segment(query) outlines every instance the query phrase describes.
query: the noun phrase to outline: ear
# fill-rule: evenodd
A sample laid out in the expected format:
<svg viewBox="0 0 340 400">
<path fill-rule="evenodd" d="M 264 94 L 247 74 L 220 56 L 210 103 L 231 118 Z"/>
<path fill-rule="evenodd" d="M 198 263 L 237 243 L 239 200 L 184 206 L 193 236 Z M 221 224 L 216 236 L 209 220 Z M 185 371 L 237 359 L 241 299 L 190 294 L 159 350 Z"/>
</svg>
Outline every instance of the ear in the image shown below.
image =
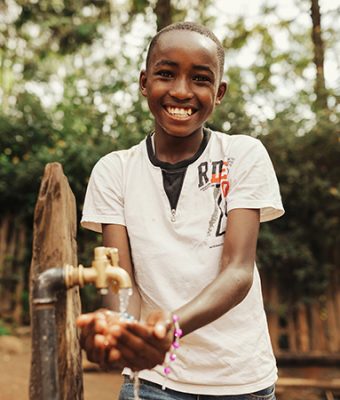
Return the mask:
<svg viewBox="0 0 340 400">
<path fill-rule="evenodd" d="M 145 97 L 147 96 L 146 86 L 147 76 L 146 70 L 142 70 L 140 73 L 139 82 L 139 86 L 141 94 Z"/>
<path fill-rule="evenodd" d="M 228 87 L 227 82 L 223 81 L 219 84 L 219 85 L 215 102 L 216 105 L 219 105 L 221 102 L 226 92 Z"/>
</svg>

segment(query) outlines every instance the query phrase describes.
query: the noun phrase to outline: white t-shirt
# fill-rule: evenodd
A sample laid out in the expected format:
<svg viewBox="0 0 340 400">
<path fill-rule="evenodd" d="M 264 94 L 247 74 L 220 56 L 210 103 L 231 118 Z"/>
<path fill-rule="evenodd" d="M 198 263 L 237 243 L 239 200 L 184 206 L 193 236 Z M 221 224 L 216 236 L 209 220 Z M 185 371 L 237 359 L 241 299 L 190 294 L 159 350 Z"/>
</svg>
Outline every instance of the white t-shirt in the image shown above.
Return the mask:
<svg viewBox="0 0 340 400">
<path fill-rule="evenodd" d="M 174 216 L 164 189 L 161 168 L 152 163 L 147 151 L 146 140 L 127 150 L 113 152 L 103 157 L 94 167 L 87 190 L 82 221 L 84 227 L 100 232 L 102 223 L 126 225 L 129 237 L 137 284 L 141 295 L 141 315 L 143 320 L 152 309 L 175 310 L 198 295 L 219 273 L 223 243 L 228 211 L 238 208 L 249 208 L 260 209 L 260 222 L 272 220 L 284 214 L 275 172 L 267 152 L 259 140 L 243 135 L 229 135 L 212 131 L 208 144 L 198 158 L 188 165 Z M 172 372 L 168 377 L 166 386 L 172 389 L 189 393 L 216 395 L 245 394 L 260 390 L 273 384 L 277 378 L 276 362 L 272 351 L 262 299 L 260 277 L 255 266 L 253 285 L 244 300 L 217 320 L 183 337 Z M 141 371 L 139 377 L 162 385 L 164 381 L 162 365 L 150 370 Z"/>
</svg>

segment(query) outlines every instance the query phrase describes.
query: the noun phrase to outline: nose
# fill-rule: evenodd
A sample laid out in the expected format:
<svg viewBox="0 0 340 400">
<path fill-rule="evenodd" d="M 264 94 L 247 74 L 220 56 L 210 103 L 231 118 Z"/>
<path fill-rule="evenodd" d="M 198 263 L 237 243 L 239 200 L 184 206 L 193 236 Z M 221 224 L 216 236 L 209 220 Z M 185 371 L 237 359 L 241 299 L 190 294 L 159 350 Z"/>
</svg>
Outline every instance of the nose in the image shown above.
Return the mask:
<svg viewBox="0 0 340 400">
<path fill-rule="evenodd" d="M 193 94 L 190 83 L 188 82 L 186 78 L 177 77 L 173 82 L 172 86 L 169 91 L 170 96 L 179 100 L 185 100 L 189 99 L 193 97 Z"/>
</svg>

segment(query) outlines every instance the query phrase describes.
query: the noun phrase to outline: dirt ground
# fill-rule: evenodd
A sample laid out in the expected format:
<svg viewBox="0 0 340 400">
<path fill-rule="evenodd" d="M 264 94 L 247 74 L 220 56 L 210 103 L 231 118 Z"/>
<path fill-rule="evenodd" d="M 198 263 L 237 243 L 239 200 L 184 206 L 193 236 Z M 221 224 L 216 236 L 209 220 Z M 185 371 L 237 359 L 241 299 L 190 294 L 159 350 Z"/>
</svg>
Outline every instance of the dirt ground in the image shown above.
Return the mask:
<svg viewBox="0 0 340 400">
<path fill-rule="evenodd" d="M 4 346 L 6 350 L 0 348 L 0 400 L 28 400 L 28 387 L 30 364 L 30 337 L 26 335 L 17 340 Z M 84 371 L 84 400 L 117 400 L 120 386 L 122 380 L 121 375 L 117 372 L 106 373 L 92 370 L 93 371 Z M 277 400 L 328 400 L 329 398 L 322 392 L 309 389 L 300 390 L 284 389 L 278 387 Z M 303 373 L 296 369 L 286 369 L 280 370 L 280 376 L 286 376 L 303 377 Z M 339 378 L 339 370 L 327 371 L 328 378 Z M 339 397 L 334 396 L 332 399 L 337 400 Z"/>
<path fill-rule="evenodd" d="M 7 344 L 5 351 L 0 349 L 0 400 L 28 400 L 28 387 L 31 355 L 30 346 L 30 336 L 20 337 L 22 347 L 19 343 Z M 120 373 L 116 372 L 109 372 L 111 373 L 92 371 L 84 372 L 84 400 L 117 400 L 119 391 L 122 380 Z"/>
</svg>

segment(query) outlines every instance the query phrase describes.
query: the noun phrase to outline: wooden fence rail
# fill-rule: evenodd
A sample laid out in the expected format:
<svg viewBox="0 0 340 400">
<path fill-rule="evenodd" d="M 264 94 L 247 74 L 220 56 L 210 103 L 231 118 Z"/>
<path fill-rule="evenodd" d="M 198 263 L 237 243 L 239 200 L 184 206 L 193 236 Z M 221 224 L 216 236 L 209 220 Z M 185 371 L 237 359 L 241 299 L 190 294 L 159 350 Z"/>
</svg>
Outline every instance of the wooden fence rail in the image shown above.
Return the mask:
<svg viewBox="0 0 340 400">
<path fill-rule="evenodd" d="M 279 294 L 278 285 L 272 278 L 270 281 L 266 275 L 262 278 L 263 284 L 263 291 L 270 332 L 274 351 L 278 357 L 288 355 L 297 355 L 298 358 L 305 354 L 311 359 L 313 357 L 322 359 L 329 354 L 333 360 L 337 357 L 340 362 L 340 293 L 339 274 L 338 270 L 334 275 L 330 286 L 324 294 L 312 300 L 308 303 L 289 303 L 289 289 L 284 293 Z"/>
</svg>

